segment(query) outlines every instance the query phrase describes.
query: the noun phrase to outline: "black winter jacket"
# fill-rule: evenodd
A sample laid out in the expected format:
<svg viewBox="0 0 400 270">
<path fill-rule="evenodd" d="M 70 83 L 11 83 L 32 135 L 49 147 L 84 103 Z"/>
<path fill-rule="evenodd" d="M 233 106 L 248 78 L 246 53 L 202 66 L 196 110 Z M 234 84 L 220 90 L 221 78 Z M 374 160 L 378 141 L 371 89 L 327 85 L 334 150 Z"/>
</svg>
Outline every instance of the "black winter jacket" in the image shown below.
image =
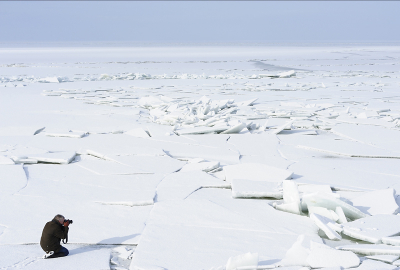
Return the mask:
<svg viewBox="0 0 400 270">
<path fill-rule="evenodd" d="M 56 254 L 61 248 L 61 247 L 60 243 L 61 239 L 66 239 L 68 236 L 68 232 L 69 228 L 65 227 L 56 220 L 54 219 L 51 221 L 46 223 L 43 230 L 40 242 L 40 244 L 42 248 L 45 252 L 54 251 Z"/>
</svg>

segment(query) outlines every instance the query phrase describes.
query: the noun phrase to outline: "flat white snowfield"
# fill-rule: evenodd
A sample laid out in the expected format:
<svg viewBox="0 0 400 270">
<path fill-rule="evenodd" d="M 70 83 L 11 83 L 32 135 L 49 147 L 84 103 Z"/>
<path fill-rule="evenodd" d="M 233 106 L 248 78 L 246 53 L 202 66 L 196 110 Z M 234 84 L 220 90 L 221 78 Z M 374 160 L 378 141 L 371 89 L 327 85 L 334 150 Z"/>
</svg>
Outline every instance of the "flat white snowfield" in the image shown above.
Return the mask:
<svg viewBox="0 0 400 270">
<path fill-rule="evenodd" d="M 327 45 L 323 46 L 192 46 L 114 47 L 0 48 L 0 269 L 94 269 L 167 270 L 296 269 L 324 268 L 335 269 L 396 269 L 400 263 L 400 219 L 399 211 L 400 173 L 400 46 Z M 74 221 L 70 228 L 68 248 L 71 252 L 68 257 L 51 260 L 38 259 L 44 254 L 38 245 L 43 227 L 56 213 Z"/>
</svg>

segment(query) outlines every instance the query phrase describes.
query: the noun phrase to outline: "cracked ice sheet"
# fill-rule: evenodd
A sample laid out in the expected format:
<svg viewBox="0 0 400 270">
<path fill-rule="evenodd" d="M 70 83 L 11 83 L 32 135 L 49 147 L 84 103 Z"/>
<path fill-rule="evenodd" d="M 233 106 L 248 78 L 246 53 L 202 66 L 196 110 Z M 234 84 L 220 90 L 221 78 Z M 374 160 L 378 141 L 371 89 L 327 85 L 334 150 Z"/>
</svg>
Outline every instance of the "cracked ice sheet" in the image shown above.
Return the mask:
<svg viewBox="0 0 400 270">
<path fill-rule="evenodd" d="M 90 152 L 92 155 L 81 156 L 80 160 L 76 162 L 77 166 L 81 167 L 95 174 L 102 175 L 124 175 L 147 174 L 152 174 L 156 173 L 163 174 L 168 174 L 177 171 L 183 167 L 187 163 L 172 158 L 168 156 L 147 156 L 125 155 L 106 155 L 98 154 L 101 156 L 106 158 L 106 160 L 91 156 L 95 153 Z"/>
<path fill-rule="evenodd" d="M 358 142 L 352 141 L 329 134 L 322 133 L 321 135 L 313 136 L 280 136 L 279 138 L 283 144 L 291 145 L 311 151 L 316 151 L 325 153 L 329 154 L 353 157 L 357 157 L 380 158 L 384 157 L 395 158 L 400 158 L 400 153 L 395 152 L 375 147 L 365 144 Z"/>
<path fill-rule="evenodd" d="M 381 159 L 359 158 L 353 158 L 333 156 L 325 156 L 327 157 L 303 158 L 294 164 L 288 169 L 295 172 L 293 178 L 302 183 L 323 184 L 327 184 L 334 187 L 340 187 L 353 189 L 368 190 L 381 189 L 391 187 L 398 183 L 400 175 L 400 160 L 396 159 Z"/>
<path fill-rule="evenodd" d="M 107 160 L 86 158 L 82 158 L 76 165 L 91 172 L 95 174 L 102 175 L 124 175 L 147 174 L 151 174 L 151 172 L 142 170 L 138 168 L 134 168 L 130 166 L 124 165 L 117 162 Z"/>
<path fill-rule="evenodd" d="M 319 239 L 316 226 L 308 218 L 277 211 L 267 204 L 266 200 L 232 200 L 230 190 L 216 189 L 201 189 L 190 196 L 185 200 L 164 201 L 156 204 L 150 216 L 132 261 L 130 269 L 137 267 L 159 266 L 168 269 L 208 269 L 213 266 L 225 264 L 229 257 L 248 252 L 258 252 L 262 260 L 283 258 L 287 250 L 296 240 L 299 234 L 306 234 Z M 296 223 L 296 228 L 288 225 L 292 223 Z"/>
<path fill-rule="evenodd" d="M 51 150 L 52 151 L 82 151 L 89 149 L 105 155 L 110 154 L 150 155 L 151 156 L 165 155 L 161 148 L 159 148 L 152 146 L 151 142 L 145 141 L 145 139 L 139 140 L 142 138 L 136 138 L 132 136 L 121 134 L 90 134 L 89 136 L 80 139 L 74 140 L 70 138 L 57 137 L 35 136 L 28 144 L 28 146 Z"/>
<path fill-rule="evenodd" d="M 50 197 L 54 194 L 57 196 L 65 196 L 65 194 L 74 194 L 83 201 L 91 202 L 116 204 L 131 206 L 136 206 L 153 204 L 153 200 L 157 186 L 163 178 L 165 174 L 125 175 L 96 175 L 74 164 L 68 170 L 61 166 L 52 166 L 46 165 L 28 166 L 26 169 L 29 175 L 29 184 L 25 189 L 18 193 L 19 195 L 30 196 L 39 196 Z"/>
<path fill-rule="evenodd" d="M 152 206 L 139 206 L 131 207 L 119 205 L 102 205 L 94 201 L 111 202 L 131 202 L 137 204 L 144 201 L 153 201 L 156 188 L 164 176 L 160 174 L 128 176 L 101 176 L 95 175 L 73 164 L 64 166 L 60 165 L 44 165 L 27 165 L 27 172 L 29 176 L 28 186 L 15 195 L 11 196 L 2 196 L 0 202 L 0 216 L 1 224 L 7 226 L 4 232 L 0 237 L 0 243 L 39 243 L 41 232 L 45 223 L 53 218 L 57 213 L 61 213 L 67 217 L 75 221 L 71 230 L 70 243 L 127 243 L 136 244 L 143 229 L 148 215 L 151 210 Z M 25 218 L 38 220 L 28 228 L 24 224 Z M 93 221 L 98 225 L 93 227 Z M 17 211 L 21 215 L 14 215 Z"/>
<path fill-rule="evenodd" d="M 231 186 L 229 184 L 202 171 L 192 171 L 188 172 L 179 172 L 166 176 L 158 186 L 157 189 L 157 202 L 169 200 L 180 200 L 184 199 L 194 192 L 202 188 L 215 187 L 215 188 L 222 187 L 228 188 Z"/>
<path fill-rule="evenodd" d="M 182 168 L 186 163 L 172 158 L 168 156 L 145 156 L 123 155 L 115 156 L 111 155 L 107 157 L 109 157 L 114 160 L 122 164 L 148 172 L 162 174 L 167 174 L 175 172 Z"/>
<path fill-rule="evenodd" d="M 41 233 L 45 224 L 53 218 L 56 214 L 61 213 L 74 222 L 70 229 L 69 238 L 69 243 L 82 243 L 125 244 L 137 244 L 140 236 L 145 226 L 145 222 L 153 206 L 143 206 L 131 207 L 116 205 L 103 205 L 96 203 L 82 201 L 70 194 L 66 194 L 54 204 L 54 198 L 49 198 L 25 196 L 9 196 L 0 198 L 0 206 L 2 210 L 0 214 L 0 219 L 3 225 L 8 226 L 0 237 L 0 244 L 12 244 L 39 243 Z M 26 220 L 36 220 L 31 226 L 26 227 Z"/>
<path fill-rule="evenodd" d="M 17 192 L 23 188 L 27 185 L 27 180 L 26 175 L 24 169 L 22 165 L 0 165 L 0 182 L 1 186 L 0 191 L 1 196 L 11 195 Z"/>
<path fill-rule="evenodd" d="M 251 137 L 236 134 L 232 134 L 227 143 L 234 146 L 241 155 L 240 160 L 241 163 L 260 163 L 275 167 L 282 169 L 287 169 L 288 166 L 293 163 L 293 162 L 282 157 L 278 151 L 279 140 L 275 134 L 272 135 L 268 134 L 252 134 Z"/>
<path fill-rule="evenodd" d="M 377 126 L 365 125 L 339 124 L 332 128 L 332 132 L 340 136 L 358 141 L 391 151 L 400 152 L 400 131 L 381 127 Z"/>
<path fill-rule="evenodd" d="M 70 254 L 66 257 L 45 260 L 40 257 L 44 255 L 44 252 L 39 245 L 4 245 L 0 246 L 0 269 L 16 269 L 39 270 L 48 270 L 57 269 L 64 270 L 74 269 L 97 270 L 105 270 L 109 269 L 109 260 L 111 249 L 111 247 L 103 246 L 91 246 L 67 244 L 65 247 L 69 250 Z"/>
</svg>

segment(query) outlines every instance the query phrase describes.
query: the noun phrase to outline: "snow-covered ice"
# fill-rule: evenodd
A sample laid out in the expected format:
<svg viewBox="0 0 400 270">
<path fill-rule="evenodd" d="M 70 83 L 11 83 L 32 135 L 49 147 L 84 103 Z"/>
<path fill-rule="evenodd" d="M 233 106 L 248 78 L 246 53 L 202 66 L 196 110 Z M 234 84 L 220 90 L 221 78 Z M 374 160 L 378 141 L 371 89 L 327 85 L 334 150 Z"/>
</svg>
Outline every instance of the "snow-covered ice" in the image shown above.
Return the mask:
<svg viewBox="0 0 400 270">
<path fill-rule="evenodd" d="M 324 269 L 394 269 L 399 255 L 400 141 L 399 47 L 390 46 L 338 45 L 283 47 L 261 46 L 111 47 L 1 48 L 0 54 L 0 269 L 55 269 L 55 264 L 62 269 L 160 269 L 179 270 L 249 268 L 308 269 L 315 266 Z M 68 257 L 55 260 L 37 259 L 44 254 L 38 244 L 44 224 L 59 213 L 75 221 L 70 227 Z"/>
</svg>

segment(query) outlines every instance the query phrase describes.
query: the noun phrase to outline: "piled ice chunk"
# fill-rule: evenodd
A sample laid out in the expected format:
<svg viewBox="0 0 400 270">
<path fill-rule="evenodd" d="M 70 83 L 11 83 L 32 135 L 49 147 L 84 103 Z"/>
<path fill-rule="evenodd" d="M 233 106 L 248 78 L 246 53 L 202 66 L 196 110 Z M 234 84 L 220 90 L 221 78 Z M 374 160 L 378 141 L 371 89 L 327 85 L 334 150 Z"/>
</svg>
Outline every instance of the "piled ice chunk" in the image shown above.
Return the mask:
<svg viewBox="0 0 400 270">
<path fill-rule="evenodd" d="M 336 198 L 332 195 L 324 193 L 318 192 L 319 193 L 310 194 L 303 197 L 303 202 L 307 204 L 307 206 L 316 206 L 323 207 L 330 210 L 336 211 L 336 208 L 339 207 L 342 209 L 346 217 L 353 220 L 361 218 L 368 216 L 368 215 L 362 212 L 357 208 L 341 200 Z"/>
<path fill-rule="evenodd" d="M 257 129 L 261 126 L 246 121 L 249 119 L 267 118 L 268 116 L 260 112 L 253 110 L 247 106 L 252 106 L 257 99 L 253 99 L 246 101 L 235 103 L 234 99 L 222 100 L 212 100 L 208 97 L 204 96 L 198 100 L 174 100 L 161 95 L 156 97 L 155 96 L 143 97 L 138 101 L 138 105 L 149 110 L 151 120 L 156 123 L 175 126 L 175 133 L 180 135 L 195 134 L 224 133 L 222 134 L 240 133 L 249 129 Z M 244 115 L 241 111 L 245 112 Z"/>
</svg>

